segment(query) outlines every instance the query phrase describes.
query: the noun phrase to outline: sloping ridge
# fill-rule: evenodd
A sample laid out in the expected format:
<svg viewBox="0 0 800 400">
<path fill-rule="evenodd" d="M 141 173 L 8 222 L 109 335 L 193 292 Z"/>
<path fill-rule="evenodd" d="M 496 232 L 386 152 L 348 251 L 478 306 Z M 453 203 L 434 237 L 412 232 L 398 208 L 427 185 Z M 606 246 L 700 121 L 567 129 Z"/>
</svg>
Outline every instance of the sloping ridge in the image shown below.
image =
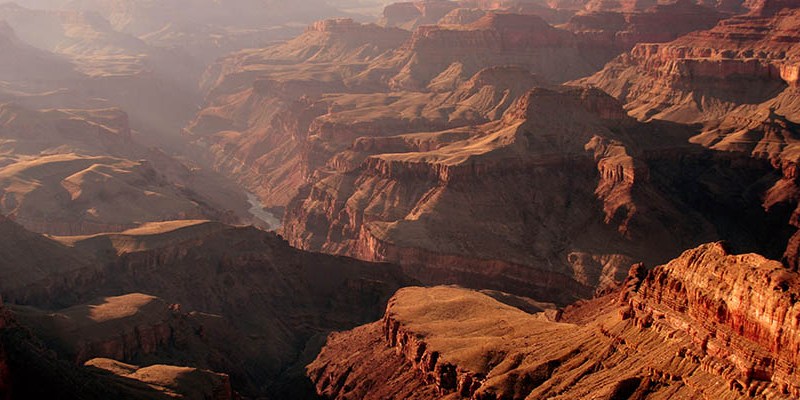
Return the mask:
<svg viewBox="0 0 800 400">
<path fill-rule="evenodd" d="M 383 320 L 351 331 L 332 335 L 316 360 L 308 366 L 308 374 L 316 384 L 319 393 L 329 399 L 359 398 L 366 399 L 391 398 L 431 399 L 445 397 L 483 399 L 628 399 L 690 398 L 694 399 L 795 398 L 800 394 L 800 381 L 794 372 L 798 365 L 798 333 L 800 277 L 778 263 L 754 254 L 732 255 L 718 242 L 687 251 L 678 258 L 649 272 L 636 265 L 622 288 L 615 293 L 570 307 L 558 314 L 529 314 L 478 293 L 456 287 L 402 288 L 390 302 Z M 374 368 L 379 362 L 388 369 Z"/>
</svg>

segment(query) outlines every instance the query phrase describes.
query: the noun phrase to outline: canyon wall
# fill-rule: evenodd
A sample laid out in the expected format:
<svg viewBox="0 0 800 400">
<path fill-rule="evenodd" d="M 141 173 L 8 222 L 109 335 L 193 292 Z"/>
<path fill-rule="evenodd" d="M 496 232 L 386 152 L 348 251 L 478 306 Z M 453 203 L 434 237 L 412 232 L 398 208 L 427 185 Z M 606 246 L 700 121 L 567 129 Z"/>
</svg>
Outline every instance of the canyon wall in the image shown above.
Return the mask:
<svg viewBox="0 0 800 400">
<path fill-rule="evenodd" d="M 729 399 L 752 398 L 790 399 L 798 396 L 795 332 L 799 313 L 794 300 L 798 287 L 798 276 L 778 263 L 754 254 L 732 255 L 718 242 L 692 249 L 669 263 L 647 272 L 641 265 L 633 267 L 624 285 L 616 292 L 572 306 L 556 313 L 528 314 L 475 292 L 451 287 L 407 288 L 398 292 L 390 302 L 382 321 L 332 335 L 316 360 L 308 366 L 309 377 L 316 383 L 318 392 L 327 399 L 358 397 L 367 399 L 408 394 L 409 398 L 428 399 L 446 397 L 479 399 L 528 398 L 665 398 Z M 383 361 L 392 371 L 369 367 Z M 370 387 L 362 382 L 377 382 Z"/>
<path fill-rule="evenodd" d="M 642 260 L 652 264 L 665 262 L 690 246 L 723 237 L 750 251 L 762 251 L 778 258 L 786 248 L 791 231 L 788 213 L 779 207 L 765 213 L 760 196 L 778 180 L 769 163 L 751 159 L 747 155 L 717 154 L 687 142 L 693 131 L 679 125 L 657 122 L 643 124 L 627 117 L 619 102 L 595 89 L 539 88 L 526 93 L 497 121 L 469 129 L 460 128 L 432 133 L 406 134 L 379 140 L 362 138 L 338 159 L 337 167 L 320 175 L 288 206 L 282 233 L 294 246 L 378 261 L 400 263 L 408 273 L 426 283 L 455 283 L 470 287 L 487 287 L 565 304 L 624 278 L 629 264 Z M 738 178 L 709 177 L 722 167 Z M 750 221 L 741 225 L 725 223 L 732 214 Z M 774 241 L 759 241 L 759 234 L 773 233 Z M 751 227 L 757 220 L 765 229 L 756 235 Z M 597 238 L 615 238 L 599 245 Z"/>
<path fill-rule="evenodd" d="M 349 328 L 376 318 L 388 297 L 400 287 L 413 283 L 396 266 L 373 264 L 293 249 L 278 236 L 250 227 L 234 227 L 206 221 L 177 221 L 166 223 L 155 223 L 121 233 L 59 238 L 59 244 L 43 238 L 47 244 L 63 250 L 65 254 L 79 254 L 93 260 L 92 269 L 71 271 L 64 265 L 42 277 L 30 277 L 25 281 L 16 281 L 14 271 L 3 265 L 1 281 L 15 303 L 27 306 L 12 306 L 19 321 L 56 350 L 59 357 L 78 364 L 97 358 L 105 358 L 140 365 L 155 359 L 168 364 L 189 364 L 195 367 L 230 374 L 232 384 L 244 395 L 279 393 L 288 397 L 309 395 L 297 368 L 314 350 L 318 333 Z M 92 279 L 81 278 L 87 272 Z"/>
</svg>

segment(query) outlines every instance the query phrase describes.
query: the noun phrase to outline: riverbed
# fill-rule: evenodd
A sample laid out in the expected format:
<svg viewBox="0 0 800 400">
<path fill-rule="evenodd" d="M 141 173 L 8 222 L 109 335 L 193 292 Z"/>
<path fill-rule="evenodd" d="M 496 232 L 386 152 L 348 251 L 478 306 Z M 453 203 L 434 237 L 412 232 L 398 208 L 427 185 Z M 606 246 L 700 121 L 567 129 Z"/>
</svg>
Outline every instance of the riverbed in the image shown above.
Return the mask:
<svg viewBox="0 0 800 400">
<path fill-rule="evenodd" d="M 254 217 L 254 224 L 260 228 L 272 231 L 278 230 L 281 226 L 281 219 L 265 209 L 259 198 L 254 194 L 248 192 L 247 195 L 249 204 L 252 206 L 248 211 Z"/>
</svg>

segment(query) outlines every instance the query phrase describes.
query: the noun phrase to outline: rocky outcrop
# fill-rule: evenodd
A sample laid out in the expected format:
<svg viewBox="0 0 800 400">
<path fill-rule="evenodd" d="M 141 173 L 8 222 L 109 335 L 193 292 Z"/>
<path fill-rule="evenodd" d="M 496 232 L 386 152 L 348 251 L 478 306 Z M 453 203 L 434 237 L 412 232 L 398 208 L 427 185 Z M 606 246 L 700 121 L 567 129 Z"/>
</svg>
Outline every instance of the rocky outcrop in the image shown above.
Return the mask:
<svg viewBox="0 0 800 400">
<path fill-rule="evenodd" d="M 538 16 L 495 13 L 490 13 L 469 25 L 451 26 L 423 26 L 417 29 L 410 40 L 398 51 L 372 64 L 371 69 L 396 71 L 389 83 L 392 88 L 417 90 L 430 86 L 436 88 L 451 88 L 467 79 L 481 69 L 495 65 L 520 65 L 548 80 L 559 82 L 590 74 L 614 55 L 613 51 L 595 44 L 589 45 L 570 32 L 552 27 Z"/>
<path fill-rule="evenodd" d="M 602 88 L 623 101 L 630 114 L 641 119 L 660 119 L 704 124 L 690 141 L 714 150 L 768 161 L 782 178 L 760 189 L 764 209 L 784 214 L 789 226 L 797 226 L 796 212 L 797 203 L 795 179 L 792 170 L 797 158 L 795 130 L 800 110 L 793 70 L 798 58 L 798 10 L 789 3 L 746 4 L 753 12 L 721 21 L 712 29 L 691 33 L 669 43 L 659 44 L 638 44 L 629 54 L 619 57 L 598 74 L 582 81 Z M 788 243 L 782 258 L 789 266 L 796 268 L 796 239 L 787 239 Z M 777 228 L 783 232 L 787 225 Z M 770 253 L 778 259 L 780 254 Z"/>
<path fill-rule="evenodd" d="M 732 399 L 751 398 L 789 399 L 797 396 L 795 327 L 798 311 L 793 298 L 798 288 L 798 277 L 778 263 L 754 254 L 730 255 L 719 243 L 704 245 L 648 273 L 641 265 L 633 268 L 625 284 L 615 293 L 571 306 L 555 314 L 528 314 L 478 293 L 451 287 L 401 289 L 390 302 L 382 321 L 330 336 L 319 357 L 306 368 L 321 395 L 328 399 L 359 398 L 400 398 L 429 399 L 445 397 L 479 399 L 524 398 L 660 398 L 667 396 Z M 370 368 L 381 363 L 392 370 Z"/>
<path fill-rule="evenodd" d="M 61 359 L 79 363 L 99 357 L 135 364 L 158 362 L 173 365 L 186 365 L 229 374 L 234 388 L 245 395 L 255 396 L 268 392 L 294 398 L 308 395 L 306 385 L 291 383 L 299 379 L 297 365 L 315 351 L 316 336 L 323 332 L 346 329 L 377 318 L 385 301 L 397 288 L 414 283 L 395 266 L 374 264 L 293 249 L 278 236 L 250 227 L 234 227 L 206 221 L 176 221 L 165 223 L 154 223 L 121 233 L 59 238 L 63 257 L 84 257 L 92 262 L 91 279 L 80 279 L 80 275 L 57 270 L 41 277 L 31 275 L 16 287 L 11 285 L 17 273 L 12 262 L 0 265 L 0 282 L 12 289 L 3 293 L 13 293 L 14 310 L 20 322 L 48 343 Z M 1 249 L 4 260 L 26 259 L 24 255 Z M 54 267 L 66 268 L 55 261 Z"/>
<path fill-rule="evenodd" d="M 724 20 L 712 29 L 688 34 L 672 42 L 663 44 L 639 44 L 630 52 L 609 63 L 604 70 L 582 82 L 597 86 L 625 102 L 629 111 L 638 118 L 657 118 L 688 122 L 708 121 L 721 118 L 740 105 L 754 105 L 768 101 L 793 83 L 792 72 L 798 53 L 796 25 L 800 14 L 797 10 L 785 10 L 774 14 L 741 16 Z"/>
<path fill-rule="evenodd" d="M 686 247 L 724 237 L 747 249 L 757 249 L 777 257 L 786 250 L 788 213 L 779 207 L 765 213 L 760 196 L 777 180 L 768 162 L 752 161 L 746 155 L 715 155 L 687 142 L 693 131 L 673 124 L 658 123 L 642 124 L 628 117 L 617 101 L 595 89 L 537 89 L 525 94 L 496 121 L 478 127 L 355 141 L 353 146 L 335 157 L 330 169 L 318 175 L 287 208 L 282 234 L 296 247 L 401 264 L 409 274 L 429 284 L 455 283 L 470 287 L 496 289 L 564 304 L 624 277 L 630 262 L 661 263 L 679 254 Z M 781 233 L 778 240 L 763 240 L 725 222 L 729 215 L 753 215 L 752 222 Z M 744 185 L 712 200 L 701 193 L 721 193 L 720 188 L 730 186 L 708 176 L 709 172 L 729 164 Z M 595 237 L 616 238 L 601 247 L 594 242 Z M 571 212 L 577 206 L 582 213 Z"/>
<path fill-rule="evenodd" d="M 141 359 L 154 354 L 177 342 L 176 334 L 180 329 L 180 314 L 171 310 L 169 305 L 155 297 L 139 294 L 126 294 L 128 295 L 100 299 L 87 304 L 74 306 L 67 309 L 49 312 L 21 308 L 15 312 L 18 321 L 40 333 L 41 338 L 51 343 L 60 342 L 60 348 L 64 348 L 74 363 L 81 364 L 94 358 L 108 358 L 118 360 L 126 360 Z"/>
<path fill-rule="evenodd" d="M 800 384 L 795 373 L 798 363 L 798 320 L 800 313 L 796 301 L 800 292 L 800 278 L 781 264 L 753 254 L 743 255 L 730 255 L 722 244 L 716 243 L 688 251 L 665 266 L 657 268 L 644 279 L 630 303 L 640 324 L 648 324 L 663 311 L 674 327 L 684 327 L 700 347 L 704 355 L 720 359 L 723 365 L 708 366 L 722 372 L 724 364 L 733 367 L 731 386 L 752 396 L 773 390 L 786 396 L 800 396 Z"/>
<path fill-rule="evenodd" d="M 611 46 L 622 52 L 627 52 L 640 43 L 651 43 L 668 42 L 690 32 L 712 28 L 724 16 L 715 10 L 699 5 L 687 0 L 682 0 L 671 4 L 658 5 L 638 10 L 623 12 L 606 11 L 597 10 L 579 13 L 573 17 L 562 27 L 575 33 L 586 40 L 593 40 L 605 46 Z"/>
<path fill-rule="evenodd" d="M 210 371 L 194 368 L 163 365 L 154 365 L 143 367 L 122 363 L 113 360 L 97 358 L 86 362 L 85 366 L 91 369 L 108 373 L 120 378 L 145 384 L 166 396 L 183 399 L 232 400 L 238 398 L 234 393 L 228 376 Z"/>
</svg>

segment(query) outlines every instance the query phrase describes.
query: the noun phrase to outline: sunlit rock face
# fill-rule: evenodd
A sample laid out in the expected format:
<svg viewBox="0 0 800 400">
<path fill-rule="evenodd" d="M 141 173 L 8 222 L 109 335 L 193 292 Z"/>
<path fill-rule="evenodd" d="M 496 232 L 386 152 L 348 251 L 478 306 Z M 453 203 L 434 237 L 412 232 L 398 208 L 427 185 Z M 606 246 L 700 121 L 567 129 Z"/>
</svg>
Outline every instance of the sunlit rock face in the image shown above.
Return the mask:
<svg viewBox="0 0 800 400">
<path fill-rule="evenodd" d="M 798 291 L 798 276 L 778 263 L 754 254 L 731 255 L 719 243 L 713 243 L 690 250 L 674 260 L 648 273 L 640 267 L 633 268 L 624 286 L 615 293 L 567 308 L 564 312 L 529 314 L 481 293 L 453 287 L 411 288 L 401 289 L 389 303 L 383 320 L 345 332 L 331 335 L 317 359 L 308 366 L 308 374 L 323 397 L 333 399 L 352 398 L 400 398 L 431 399 L 446 396 L 483 399 L 520 398 L 616 398 L 634 395 L 645 399 L 670 397 L 739 399 L 756 397 L 787 399 L 797 397 L 800 384 L 793 372 L 797 365 L 796 320 L 800 312 L 793 299 Z"/>
</svg>

